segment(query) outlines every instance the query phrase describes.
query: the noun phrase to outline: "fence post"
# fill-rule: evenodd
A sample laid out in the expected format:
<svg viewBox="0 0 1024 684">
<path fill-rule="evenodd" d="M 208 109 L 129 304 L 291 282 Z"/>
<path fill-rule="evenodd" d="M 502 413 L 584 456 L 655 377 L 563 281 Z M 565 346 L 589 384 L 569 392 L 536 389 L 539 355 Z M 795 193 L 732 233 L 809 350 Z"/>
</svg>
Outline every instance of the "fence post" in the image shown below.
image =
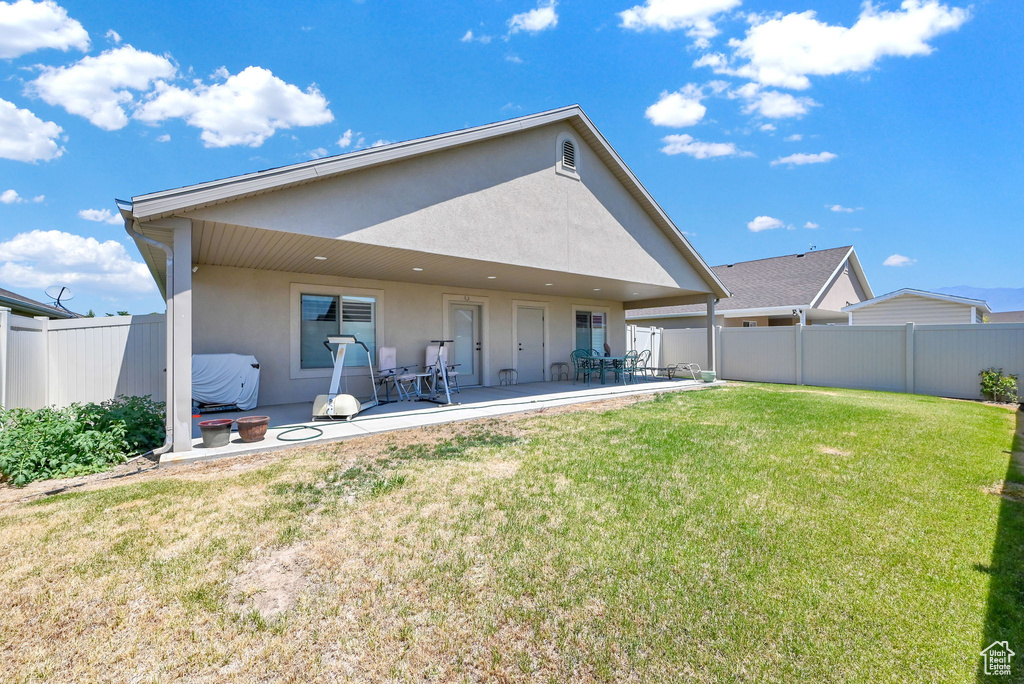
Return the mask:
<svg viewBox="0 0 1024 684">
<path fill-rule="evenodd" d="M 8 347 L 10 319 L 10 308 L 0 307 L 0 408 L 7 408 L 7 381 L 9 369 L 8 364 Z"/>
<path fill-rule="evenodd" d="M 37 316 L 33 318 L 38 322 L 42 329 L 42 348 L 44 376 L 42 379 L 43 393 L 43 405 L 48 406 L 52 405 L 50 400 L 51 394 L 50 379 L 52 375 L 50 368 L 49 339 L 49 327 L 50 319 L 46 316 Z"/>
<path fill-rule="evenodd" d="M 722 332 L 723 326 L 716 326 L 715 331 L 714 350 L 715 360 L 717 360 L 717 379 L 725 379 L 725 371 L 723 349 L 723 341 Z"/>
<path fill-rule="evenodd" d="M 804 323 L 798 323 L 794 326 L 795 330 L 795 385 L 803 385 L 803 361 L 802 348 Z"/>
<path fill-rule="evenodd" d="M 915 344 L 914 340 L 915 324 L 909 321 L 906 325 L 905 352 L 905 393 L 915 393 L 914 360 L 914 348 Z"/>
</svg>

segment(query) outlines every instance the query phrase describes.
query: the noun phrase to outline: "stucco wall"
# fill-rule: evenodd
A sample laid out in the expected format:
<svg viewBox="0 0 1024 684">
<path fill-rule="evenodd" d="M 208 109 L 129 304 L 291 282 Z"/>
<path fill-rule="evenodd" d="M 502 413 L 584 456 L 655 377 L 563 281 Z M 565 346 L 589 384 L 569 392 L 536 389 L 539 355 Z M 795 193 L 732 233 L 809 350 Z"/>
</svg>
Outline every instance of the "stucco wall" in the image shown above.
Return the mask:
<svg viewBox="0 0 1024 684">
<path fill-rule="evenodd" d="M 190 212 L 192 218 L 484 260 L 708 292 L 708 287 L 663 232 L 570 125 L 561 123 L 218 205 Z M 566 132 L 573 135 L 577 145 L 579 180 L 555 172 L 557 139 Z"/>
<path fill-rule="evenodd" d="M 849 268 L 848 260 L 833 279 L 815 308 L 839 312 L 843 307 L 864 301 L 867 297 L 863 287 L 855 275 L 853 270 Z"/>
<path fill-rule="evenodd" d="M 903 295 L 885 301 L 865 306 L 852 312 L 854 325 L 898 325 L 910 322 L 918 324 L 961 324 L 972 323 L 970 306 L 958 303 L 910 295 Z"/>
<path fill-rule="evenodd" d="M 399 363 L 422 365 L 425 345 L 441 336 L 445 294 L 487 298 L 487 321 L 483 348 L 488 374 L 483 384 L 496 385 L 499 369 L 513 366 L 512 316 L 513 300 L 548 301 L 549 362 L 567 361 L 574 346 L 573 305 L 609 308 L 608 335 L 613 351 L 625 352 L 625 321 L 621 302 L 530 295 L 490 290 L 474 290 L 385 281 L 353 279 L 224 267 L 201 266 L 193 277 L 193 353 L 238 353 L 255 355 L 261 365 L 260 405 L 309 401 L 316 395 L 327 392 L 329 377 L 292 379 L 291 374 L 291 284 L 296 283 L 346 288 L 379 290 L 377 330 L 378 346 L 397 346 Z M 368 385 L 355 379 L 366 371 L 354 368 L 351 390 L 359 394 L 368 391 Z"/>
</svg>

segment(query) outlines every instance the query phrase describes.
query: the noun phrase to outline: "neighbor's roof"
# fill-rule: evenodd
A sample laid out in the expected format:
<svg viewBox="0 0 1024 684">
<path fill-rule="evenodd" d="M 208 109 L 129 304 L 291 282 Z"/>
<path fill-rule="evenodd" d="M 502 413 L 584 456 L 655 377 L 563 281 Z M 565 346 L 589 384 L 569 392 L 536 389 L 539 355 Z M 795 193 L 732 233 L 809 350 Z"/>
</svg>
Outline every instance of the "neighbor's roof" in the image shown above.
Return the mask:
<svg viewBox="0 0 1024 684">
<path fill-rule="evenodd" d="M 476 127 L 381 146 L 185 187 L 135 196 L 130 203 L 118 201 L 119 209 L 126 220 L 148 221 L 183 213 L 204 207 L 265 193 L 464 145 L 504 136 L 562 121 L 572 126 L 605 164 L 709 286 L 717 297 L 730 297 L 728 289 L 702 258 L 578 105 L 565 107 Z"/>
<path fill-rule="evenodd" d="M 841 311 L 848 312 L 903 296 L 913 296 L 956 303 L 976 307 L 989 314 L 990 308 L 986 301 L 982 300 L 909 288 L 905 288 L 844 307 Z"/>
<path fill-rule="evenodd" d="M 825 288 L 848 257 L 868 295 L 872 292 L 852 246 L 841 247 L 715 266 L 712 270 L 726 285 L 732 293 L 731 297 L 715 306 L 717 311 L 722 312 L 779 307 L 813 307 L 824 292 Z M 626 312 L 629 319 L 686 315 L 704 315 L 707 309 L 704 304 L 637 309 Z"/>
<path fill-rule="evenodd" d="M 16 311 L 22 311 L 36 315 L 64 319 L 77 317 L 77 315 L 64 309 L 45 304 L 13 292 L 4 289 L 0 289 L 0 306 L 6 307 Z"/>
</svg>

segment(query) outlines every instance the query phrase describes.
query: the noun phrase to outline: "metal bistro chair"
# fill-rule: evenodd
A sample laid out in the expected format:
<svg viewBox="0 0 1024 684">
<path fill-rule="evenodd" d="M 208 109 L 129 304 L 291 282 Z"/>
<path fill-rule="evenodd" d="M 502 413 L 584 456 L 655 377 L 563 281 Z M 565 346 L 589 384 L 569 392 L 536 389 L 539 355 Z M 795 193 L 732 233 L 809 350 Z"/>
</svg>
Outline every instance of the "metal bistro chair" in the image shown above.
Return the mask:
<svg viewBox="0 0 1024 684">
<path fill-rule="evenodd" d="M 591 354 L 591 350 L 585 349 L 576 349 L 570 355 L 570 359 L 573 366 L 573 383 L 574 385 L 581 375 L 585 378 L 588 385 L 590 384 L 591 375 L 596 371 L 590 361 Z"/>
<path fill-rule="evenodd" d="M 651 350 L 646 350 L 646 349 L 639 352 L 636 362 L 636 373 L 646 380 L 654 376 L 655 369 L 651 368 L 650 361 L 652 354 Z"/>
<path fill-rule="evenodd" d="M 639 353 L 634 350 L 626 353 L 620 366 L 618 363 L 610 369 L 617 375 L 619 380 L 625 384 L 628 376 L 630 382 L 635 382 L 638 371 L 638 363 Z"/>
</svg>

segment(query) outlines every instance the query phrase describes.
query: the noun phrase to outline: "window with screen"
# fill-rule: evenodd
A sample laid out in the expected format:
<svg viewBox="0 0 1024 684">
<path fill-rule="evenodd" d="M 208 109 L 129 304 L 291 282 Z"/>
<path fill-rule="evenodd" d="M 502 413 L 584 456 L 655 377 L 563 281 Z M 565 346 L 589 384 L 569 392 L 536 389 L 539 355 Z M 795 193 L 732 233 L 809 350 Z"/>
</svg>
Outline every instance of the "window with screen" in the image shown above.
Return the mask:
<svg viewBox="0 0 1024 684">
<path fill-rule="evenodd" d="M 591 349 L 603 353 L 606 339 L 607 316 L 604 312 L 576 311 L 576 348 Z"/>
<path fill-rule="evenodd" d="M 372 297 L 340 296 L 313 294 L 302 294 L 300 318 L 300 368 L 305 369 L 329 368 L 333 366 L 332 354 L 324 344 L 329 335 L 345 334 L 353 335 L 367 346 L 372 359 L 376 353 L 376 336 L 375 327 L 376 299 Z M 344 366 L 366 366 L 368 359 L 360 346 L 349 347 Z"/>
</svg>

